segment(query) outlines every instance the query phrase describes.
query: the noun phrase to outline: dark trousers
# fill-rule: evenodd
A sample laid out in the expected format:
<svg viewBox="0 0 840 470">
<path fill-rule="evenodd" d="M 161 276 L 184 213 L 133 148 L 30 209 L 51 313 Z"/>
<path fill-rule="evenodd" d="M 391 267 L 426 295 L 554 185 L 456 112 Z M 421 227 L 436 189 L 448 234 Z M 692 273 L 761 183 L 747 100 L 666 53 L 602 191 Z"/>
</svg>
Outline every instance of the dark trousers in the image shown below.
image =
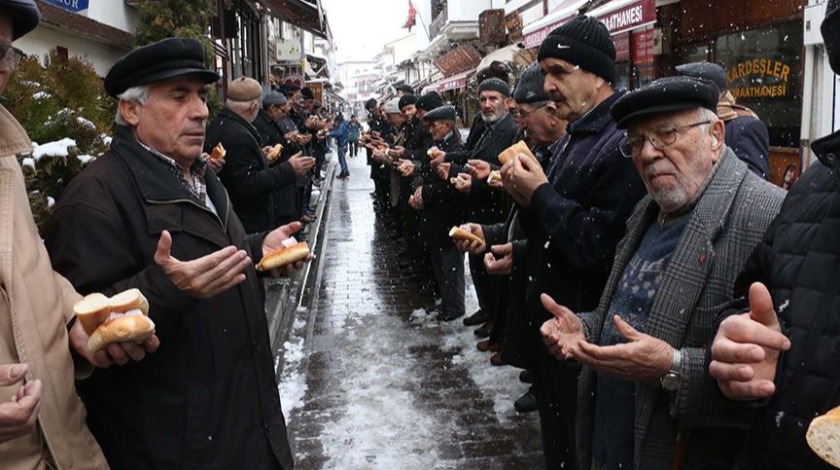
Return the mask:
<svg viewBox="0 0 840 470">
<path fill-rule="evenodd" d="M 532 390 L 537 399 L 545 464 L 547 470 L 564 469 L 574 469 L 576 464 L 574 424 L 575 420 L 578 367 L 564 365 L 548 354 L 542 346 L 536 334 L 532 338 L 535 345 L 540 349 L 536 354 L 536 363 L 534 369 L 534 382 Z"/>
<path fill-rule="evenodd" d="M 442 298 L 441 306 L 443 311 L 461 314 L 465 313 L 465 278 L 463 258 L 463 254 L 453 245 L 445 247 L 430 247 L 432 268 L 435 280 Z"/>
<path fill-rule="evenodd" d="M 359 146 L 357 140 L 352 140 L 348 142 L 349 146 L 349 151 L 350 157 L 354 157 L 358 155 Z"/>
<path fill-rule="evenodd" d="M 487 274 L 483 260 L 484 255 L 477 255 L 469 254 L 470 271 L 475 287 L 478 300 L 479 306 L 484 312 L 488 314 L 490 319 L 495 322 L 500 307 L 502 294 L 505 287 L 505 280 L 503 276 L 492 276 Z"/>
</svg>

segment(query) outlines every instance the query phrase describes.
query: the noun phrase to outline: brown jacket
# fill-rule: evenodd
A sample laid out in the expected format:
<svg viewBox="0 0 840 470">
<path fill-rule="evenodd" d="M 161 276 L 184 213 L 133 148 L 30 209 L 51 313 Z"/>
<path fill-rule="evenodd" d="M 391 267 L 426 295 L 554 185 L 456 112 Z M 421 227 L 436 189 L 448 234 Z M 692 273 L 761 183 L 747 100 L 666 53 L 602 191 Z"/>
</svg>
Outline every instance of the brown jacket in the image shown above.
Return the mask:
<svg viewBox="0 0 840 470">
<path fill-rule="evenodd" d="M 73 375 L 91 371 L 76 370 L 70 354 L 66 324 L 72 315 L 72 305 L 79 297 L 68 281 L 53 271 L 48 256 L 33 220 L 20 166 L 15 157 L 19 153 L 31 150 L 31 144 L 24 130 L 5 108 L 0 105 L 0 363 L 26 363 L 30 366 L 26 381 L 38 379 L 44 382 L 37 429 L 30 435 L 0 444 L 0 460 L 4 469 L 99 469 L 108 468 L 100 449 L 85 424 L 85 410 L 75 391 Z M 7 402 L 16 392 L 18 387 L 0 387 L 0 402 Z"/>
</svg>

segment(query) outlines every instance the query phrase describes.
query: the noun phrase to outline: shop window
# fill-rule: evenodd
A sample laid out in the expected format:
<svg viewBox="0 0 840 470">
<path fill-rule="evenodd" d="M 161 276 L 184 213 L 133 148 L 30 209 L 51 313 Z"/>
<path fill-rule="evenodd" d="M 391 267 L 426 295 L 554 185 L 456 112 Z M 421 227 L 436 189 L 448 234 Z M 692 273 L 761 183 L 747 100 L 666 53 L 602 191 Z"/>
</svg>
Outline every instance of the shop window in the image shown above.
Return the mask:
<svg viewBox="0 0 840 470">
<path fill-rule="evenodd" d="M 738 103 L 751 109 L 764 121 L 769 129 L 771 146 L 786 147 L 797 147 L 799 142 L 802 101 L 801 93 L 802 83 L 801 71 L 802 27 L 800 22 L 790 22 L 756 30 L 746 31 L 718 37 L 714 45 L 714 60 L 726 69 L 730 91 L 736 98 Z"/>
</svg>

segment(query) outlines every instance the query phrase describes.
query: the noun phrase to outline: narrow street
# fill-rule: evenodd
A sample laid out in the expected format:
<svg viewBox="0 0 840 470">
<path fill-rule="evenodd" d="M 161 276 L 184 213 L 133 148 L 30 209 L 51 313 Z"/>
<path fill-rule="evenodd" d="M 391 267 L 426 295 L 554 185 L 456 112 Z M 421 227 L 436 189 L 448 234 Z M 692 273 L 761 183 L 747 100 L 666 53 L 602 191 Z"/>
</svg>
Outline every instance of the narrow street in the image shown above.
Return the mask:
<svg viewBox="0 0 840 470">
<path fill-rule="evenodd" d="M 537 415 L 520 415 L 513 409 L 513 401 L 528 389 L 518 380 L 519 369 L 490 366 L 489 353 L 478 352 L 472 328 L 464 327 L 461 320 L 439 325 L 422 308 L 432 300 L 420 295 L 417 285 L 399 271 L 396 253 L 399 247 L 384 234 L 373 210 L 369 194 L 373 188 L 363 153 L 349 160 L 351 178 L 334 182 L 326 213 L 311 309 L 300 308 L 289 340 L 285 345 L 285 361 L 280 387 L 298 469 L 526 469 L 542 467 Z M 474 290 L 468 278 L 467 313 L 477 309 Z"/>
</svg>

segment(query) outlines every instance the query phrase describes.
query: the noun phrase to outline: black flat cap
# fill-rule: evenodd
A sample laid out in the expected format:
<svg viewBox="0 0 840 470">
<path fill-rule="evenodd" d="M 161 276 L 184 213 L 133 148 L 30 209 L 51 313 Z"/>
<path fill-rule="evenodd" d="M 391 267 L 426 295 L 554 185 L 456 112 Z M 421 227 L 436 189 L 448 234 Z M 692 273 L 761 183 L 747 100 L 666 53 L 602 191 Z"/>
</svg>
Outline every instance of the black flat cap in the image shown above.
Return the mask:
<svg viewBox="0 0 840 470">
<path fill-rule="evenodd" d="M 263 107 L 273 106 L 279 106 L 284 105 L 288 102 L 284 95 L 276 91 L 272 91 L 267 93 L 263 96 L 262 103 Z"/>
<path fill-rule="evenodd" d="M 204 65 L 205 56 L 204 49 L 197 40 L 189 38 L 168 38 L 163 40 L 137 48 L 127 54 L 114 64 L 106 76 L 104 83 L 106 92 L 113 97 L 117 97 L 131 87 L 145 85 L 187 75 L 194 75 L 208 83 L 219 81 L 219 76 Z"/>
<path fill-rule="evenodd" d="M 406 94 L 401 97 L 398 104 L 401 111 L 405 107 L 411 105 L 415 105 L 418 99 L 415 95 L 411 94 Z"/>
<path fill-rule="evenodd" d="M 550 100 L 547 94 L 544 90 L 544 76 L 541 71 L 540 67 L 538 63 L 534 63 L 523 72 L 514 90 L 513 97 L 516 102 L 522 104 L 543 102 Z"/>
<path fill-rule="evenodd" d="M 365 104 L 365 109 L 367 110 L 375 109 L 378 103 L 376 99 L 375 98 L 371 98 L 367 100 Z"/>
<path fill-rule="evenodd" d="M 415 104 L 416 109 L 427 111 L 427 112 L 439 107 L 443 106 L 443 102 L 440 94 L 435 91 L 430 92 L 425 94 L 420 97 Z"/>
<path fill-rule="evenodd" d="M 35 29 L 39 24 L 41 16 L 40 12 L 33 0 L 0 0 L 0 10 L 7 12 L 11 15 L 12 23 L 12 42 Z"/>
<path fill-rule="evenodd" d="M 407 94 L 413 94 L 414 92 L 413 88 L 409 85 L 406 84 L 395 87 L 395 91 L 401 92 Z"/>
<path fill-rule="evenodd" d="M 620 129 L 627 128 L 628 124 L 637 119 L 651 115 L 695 108 L 705 108 L 715 112 L 719 98 L 719 90 L 712 82 L 692 77 L 674 76 L 659 79 L 624 95 L 615 102 L 611 109 L 611 114 Z"/>
<path fill-rule="evenodd" d="M 456 120 L 457 114 L 454 106 L 441 106 L 430 111 L 424 115 L 423 120 L 426 121 L 437 121 L 441 120 L 454 121 Z"/>
<path fill-rule="evenodd" d="M 498 78 L 487 78 L 479 84 L 478 91 L 480 94 L 483 91 L 495 91 L 500 93 L 504 96 L 509 97 L 510 95 L 510 88 L 508 84 L 504 81 Z"/>
<path fill-rule="evenodd" d="M 303 87 L 301 90 L 301 93 L 304 99 L 313 99 L 315 98 L 313 90 L 307 87 Z"/>
<path fill-rule="evenodd" d="M 722 92 L 726 91 L 728 87 L 726 72 L 720 65 L 704 61 L 677 65 L 676 70 L 679 75 L 693 77 L 710 81 L 714 83 L 718 88 Z"/>
<path fill-rule="evenodd" d="M 277 91 L 284 95 L 286 98 L 291 97 L 295 93 L 302 89 L 296 85 L 288 83 L 284 83 L 277 87 Z"/>
</svg>

